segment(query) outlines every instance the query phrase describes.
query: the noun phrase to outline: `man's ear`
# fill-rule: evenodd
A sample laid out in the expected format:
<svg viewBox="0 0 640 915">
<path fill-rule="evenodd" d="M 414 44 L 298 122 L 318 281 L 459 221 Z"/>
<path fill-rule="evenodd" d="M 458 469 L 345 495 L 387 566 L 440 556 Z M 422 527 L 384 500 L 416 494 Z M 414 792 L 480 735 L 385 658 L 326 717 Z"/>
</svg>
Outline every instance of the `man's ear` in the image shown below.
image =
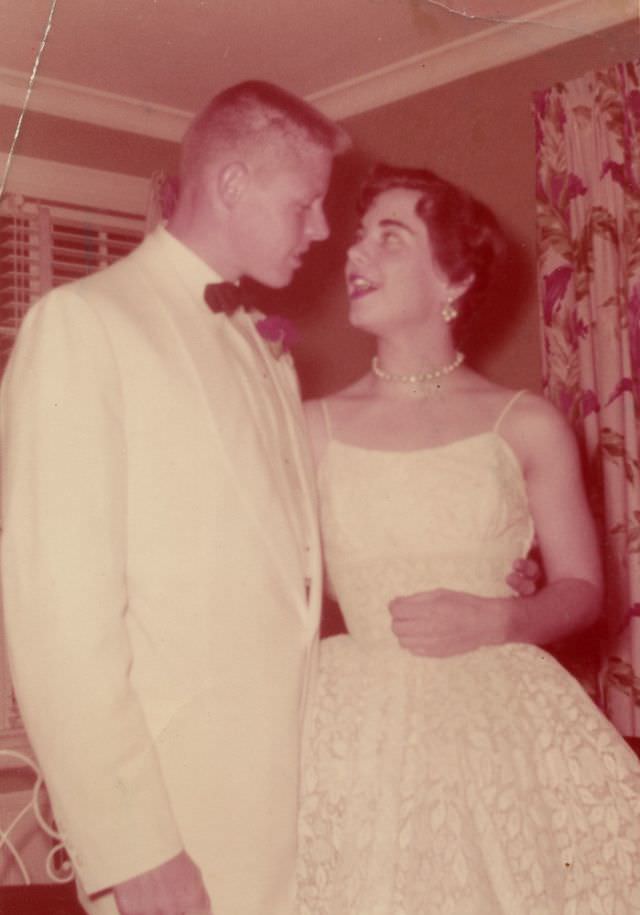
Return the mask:
<svg viewBox="0 0 640 915">
<path fill-rule="evenodd" d="M 217 183 L 218 196 L 222 203 L 229 209 L 233 208 L 242 195 L 247 185 L 249 176 L 247 167 L 243 162 L 235 161 L 224 166 L 218 174 Z"/>
</svg>

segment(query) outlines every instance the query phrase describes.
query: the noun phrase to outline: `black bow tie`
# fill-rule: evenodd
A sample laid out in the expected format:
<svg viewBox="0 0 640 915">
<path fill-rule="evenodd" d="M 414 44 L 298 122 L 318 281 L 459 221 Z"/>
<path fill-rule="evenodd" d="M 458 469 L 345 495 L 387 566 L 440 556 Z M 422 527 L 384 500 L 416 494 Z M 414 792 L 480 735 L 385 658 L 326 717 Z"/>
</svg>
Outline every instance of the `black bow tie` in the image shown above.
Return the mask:
<svg viewBox="0 0 640 915">
<path fill-rule="evenodd" d="M 248 295 L 242 287 L 230 282 L 206 284 L 204 291 L 204 297 L 205 301 L 212 310 L 217 313 L 223 313 L 227 315 L 231 315 L 241 306 L 249 307 Z"/>
</svg>

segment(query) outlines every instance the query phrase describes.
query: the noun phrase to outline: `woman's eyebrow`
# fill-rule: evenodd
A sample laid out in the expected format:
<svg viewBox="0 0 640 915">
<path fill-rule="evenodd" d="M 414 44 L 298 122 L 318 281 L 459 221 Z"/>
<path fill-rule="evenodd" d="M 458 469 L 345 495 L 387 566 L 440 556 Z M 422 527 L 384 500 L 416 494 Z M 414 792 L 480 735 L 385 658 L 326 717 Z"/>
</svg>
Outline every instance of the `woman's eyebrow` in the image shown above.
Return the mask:
<svg viewBox="0 0 640 915">
<path fill-rule="evenodd" d="M 389 218 L 384 218 L 379 221 L 379 225 L 382 227 L 394 227 L 399 228 L 413 235 L 417 234 L 408 225 L 401 221 Z"/>
</svg>

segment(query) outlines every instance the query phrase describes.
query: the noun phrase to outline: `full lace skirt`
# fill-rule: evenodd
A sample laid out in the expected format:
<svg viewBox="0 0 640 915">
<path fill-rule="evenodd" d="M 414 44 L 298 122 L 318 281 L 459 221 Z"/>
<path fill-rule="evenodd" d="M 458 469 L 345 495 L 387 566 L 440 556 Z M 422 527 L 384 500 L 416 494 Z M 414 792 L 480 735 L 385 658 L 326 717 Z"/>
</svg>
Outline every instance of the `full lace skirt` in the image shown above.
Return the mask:
<svg viewBox="0 0 640 915">
<path fill-rule="evenodd" d="M 640 911 L 640 765 L 631 751 L 579 686 L 550 656 L 536 647 L 521 645 L 487 648 L 446 660 L 416 658 L 395 648 L 365 651 L 349 636 L 337 636 L 322 643 L 318 693 L 307 733 L 301 814 L 299 879 L 301 915 L 601 915 L 637 915 Z"/>
</svg>

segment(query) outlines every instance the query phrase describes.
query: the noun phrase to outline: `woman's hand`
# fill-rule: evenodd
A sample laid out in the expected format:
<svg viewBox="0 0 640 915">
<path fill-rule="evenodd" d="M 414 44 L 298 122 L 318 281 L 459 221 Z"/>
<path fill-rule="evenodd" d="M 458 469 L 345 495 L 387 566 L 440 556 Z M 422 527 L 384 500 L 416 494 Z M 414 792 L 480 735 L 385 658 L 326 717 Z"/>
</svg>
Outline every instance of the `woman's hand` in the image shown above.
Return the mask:
<svg viewBox="0 0 640 915">
<path fill-rule="evenodd" d="M 415 655 L 442 658 L 470 651 L 482 646 L 501 644 L 507 640 L 506 605 L 504 601 L 478 597 L 472 594 L 444 589 L 436 589 L 397 598 L 390 602 L 391 627 L 401 646 Z"/>
<path fill-rule="evenodd" d="M 401 647 L 418 656 L 443 658 L 471 651 L 483 646 L 496 645 L 512 642 L 545 645 L 564 637 L 578 629 L 594 622 L 598 616 L 601 598 L 600 588 L 589 580 L 568 577 L 552 582 L 530 596 L 506 598 L 487 598 L 442 588 L 393 599 L 389 605 L 392 620 L 391 627 Z"/>
<path fill-rule="evenodd" d="M 525 597 L 535 594 L 541 585 L 542 577 L 542 571 L 540 565 L 535 559 L 528 557 L 529 558 L 515 560 L 510 573 L 506 579 L 507 584 L 515 591 L 518 596 Z"/>
</svg>

